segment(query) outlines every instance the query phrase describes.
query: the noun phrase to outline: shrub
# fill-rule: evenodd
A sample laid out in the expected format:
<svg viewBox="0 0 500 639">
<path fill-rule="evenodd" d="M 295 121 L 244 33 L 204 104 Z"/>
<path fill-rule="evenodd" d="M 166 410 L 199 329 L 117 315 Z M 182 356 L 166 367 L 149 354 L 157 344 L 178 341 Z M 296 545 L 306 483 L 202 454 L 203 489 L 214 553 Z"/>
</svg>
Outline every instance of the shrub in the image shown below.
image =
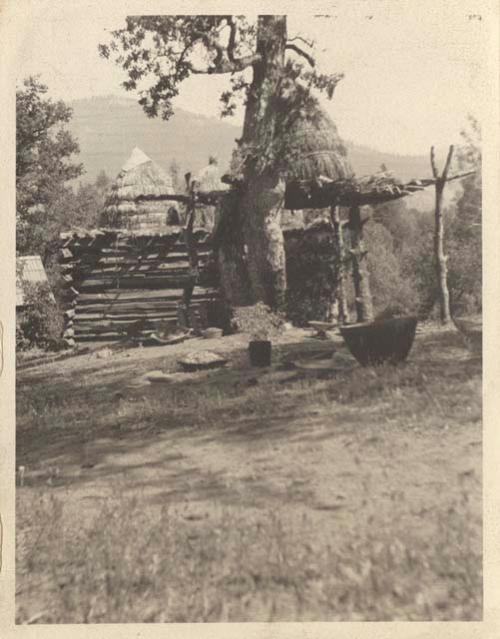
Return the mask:
<svg viewBox="0 0 500 639">
<path fill-rule="evenodd" d="M 24 297 L 24 307 L 18 316 L 16 326 L 16 347 L 19 351 L 37 347 L 47 350 L 56 350 L 62 346 L 63 319 L 61 309 L 53 299 L 49 285 L 45 283 L 37 284 L 23 283 Z"/>
<path fill-rule="evenodd" d="M 410 312 L 416 311 L 420 303 L 419 295 L 415 285 L 410 278 L 403 276 L 400 259 L 394 248 L 393 235 L 380 223 L 367 223 L 366 228 L 366 246 L 368 250 L 368 265 L 371 289 L 375 313 L 377 314 L 391 305 L 402 306 Z"/>
<path fill-rule="evenodd" d="M 238 330 L 251 335 L 252 339 L 259 340 L 266 340 L 271 339 L 279 334 L 283 323 L 282 317 L 272 312 L 264 303 L 260 302 L 252 306 L 235 307 L 233 314 L 233 320 Z"/>
</svg>

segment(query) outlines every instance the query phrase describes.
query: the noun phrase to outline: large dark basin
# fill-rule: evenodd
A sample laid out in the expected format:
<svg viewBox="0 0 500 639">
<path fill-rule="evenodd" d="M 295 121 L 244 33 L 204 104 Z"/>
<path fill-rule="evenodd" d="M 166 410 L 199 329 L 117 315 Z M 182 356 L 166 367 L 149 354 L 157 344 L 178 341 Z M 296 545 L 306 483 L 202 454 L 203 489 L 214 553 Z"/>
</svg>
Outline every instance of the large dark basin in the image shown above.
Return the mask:
<svg viewBox="0 0 500 639">
<path fill-rule="evenodd" d="M 351 353 L 361 365 L 365 366 L 386 363 L 396 364 L 405 360 L 410 352 L 414 340 L 418 318 L 412 317 L 401 317 L 345 326 L 340 328 L 340 332 Z"/>
</svg>

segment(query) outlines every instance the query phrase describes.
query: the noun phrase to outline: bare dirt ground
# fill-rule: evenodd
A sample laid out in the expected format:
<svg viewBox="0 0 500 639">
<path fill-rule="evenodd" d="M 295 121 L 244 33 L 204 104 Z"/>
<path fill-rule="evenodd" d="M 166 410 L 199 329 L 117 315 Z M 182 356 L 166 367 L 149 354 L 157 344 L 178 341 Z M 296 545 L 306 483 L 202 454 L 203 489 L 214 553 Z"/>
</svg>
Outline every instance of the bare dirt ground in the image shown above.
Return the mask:
<svg viewBox="0 0 500 639">
<path fill-rule="evenodd" d="M 103 360 L 92 353 L 18 371 L 17 466 L 25 466 L 23 484 L 17 491 L 17 622 L 282 620 L 481 619 L 481 357 L 469 351 L 456 332 L 430 331 L 419 334 L 406 365 L 362 370 L 350 357 L 338 337 L 328 341 L 311 339 L 309 332 L 293 329 L 274 346 L 272 369 L 254 369 L 247 364 L 246 337 L 239 335 L 213 340 L 192 340 L 173 346 L 114 351 Z M 185 352 L 204 348 L 226 355 L 230 361 L 225 369 L 194 373 L 180 373 L 176 360 Z M 334 350 L 346 370 L 325 376 L 298 372 L 289 361 L 321 353 L 328 357 Z M 148 383 L 144 374 L 154 369 L 172 374 L 168 382 Z"/>
</svg>

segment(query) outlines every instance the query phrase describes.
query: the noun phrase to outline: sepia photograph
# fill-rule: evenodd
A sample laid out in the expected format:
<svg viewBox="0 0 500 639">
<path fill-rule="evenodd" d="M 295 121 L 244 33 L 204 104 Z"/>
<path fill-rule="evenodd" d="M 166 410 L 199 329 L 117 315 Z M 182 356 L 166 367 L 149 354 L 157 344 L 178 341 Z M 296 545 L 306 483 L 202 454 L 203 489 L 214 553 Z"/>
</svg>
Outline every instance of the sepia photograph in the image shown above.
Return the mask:
<svg viewBox="0 0 500 639">
<path fill-rule="evenodd" d="M 216 3 L 207 3 L 206 14 L 172 11 L 131 13 L 123 3 L 29 2 L 15 41 L 15 389 L 15 624 L 126 624 L 133 623 L 483 621 L 483 107 L 488 94 L 494 14 L 488 2 L 361 1 L 324 4 L 325 10 L 248 12 L 221 13 Z"/>
</svg>

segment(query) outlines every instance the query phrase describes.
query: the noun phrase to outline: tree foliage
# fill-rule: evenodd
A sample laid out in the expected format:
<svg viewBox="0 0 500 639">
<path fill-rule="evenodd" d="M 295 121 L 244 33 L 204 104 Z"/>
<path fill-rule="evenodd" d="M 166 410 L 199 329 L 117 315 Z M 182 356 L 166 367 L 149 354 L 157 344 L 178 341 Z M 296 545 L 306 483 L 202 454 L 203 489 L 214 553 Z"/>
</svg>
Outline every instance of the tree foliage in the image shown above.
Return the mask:
<svg viewBox="0 0 500 639">
<path fill-rule="evenodd" d="M 173 99 L 178 95 L 182 82 L 190 76 L 198 74 L 229 74 L 229 88 L 220 94 L 223 116 L 233 115 L 239 103 L 248 106 L 255 84 L 249 71 L 253 68 L 253 79 L 261 73 L 265 55 L 258 47 L 259 38 L 263 39 L 271 26 L 260 19 L 252 21 L 243 16 L 225 15 L 196 16 L 149 16 L 127 17 L 125 28 L 113 31 L 110 43 L 98 45 L 101 55 L 106 58 L 111 57 L 129 76 L 122 84 L 126 90 L 138 92 L 139 102 L 148 116 L 169 119 L 173 113 Z M 243 162 L 253 160 L 262 169 L 281 169 L 289 161 L 287 133 L 292 122 L 299 118 L 313 117 L 317 103 L 312 90 L 325 93 L 330 99 L 343 74 L 325 74 L 318 72 L 315 67 L 313 44 L 300 37 L 287 39 L 286 29 L 282 35 L 284 49 L 290 54 L 280 70 L 274 112 L 282 116 L 279 126 L 268 135 L 264 135 L 264 128 L 255 131 L 240 142 L 239 155 Z M 274 31 L 269 37 L 280 37 Z"/>
<path fill-rule="evenodd" d="M 481 235 L 482 213 L 482 170 L 481 132 L 479 123 L 474 117 L 469 116 L 467 125 L 461 133 L 463 143 L 457 150 L 458 163 L 461 170 L 476 170 L 475 174 L 463 180 L 461 193 L 457 197 L 454 203 L 454 214 L 451 220 L 448 240 L 450 288 L 455 312 L 467 312 L 481 309 L 482 301 L 482 239 Z"/>
<path fill-rule="evenodd" d="M 39 82 L 38 78 L 28 77 L 16 94 L 16 195 L 17 251 L 21 254 L 36 253 L 46 257 L 48 244 L 63 214 L 64 201 L 68 193 L 67 182 L 80 176 L 83 171 L 83 165 L 73 163 L 71 157 L 79 151 L 77 143 L 65 126 L 70 121 L 72 110 L 61 101 L 56 102 L 44 96 L 48 90 L 47 86 Z"/>
</svg>

